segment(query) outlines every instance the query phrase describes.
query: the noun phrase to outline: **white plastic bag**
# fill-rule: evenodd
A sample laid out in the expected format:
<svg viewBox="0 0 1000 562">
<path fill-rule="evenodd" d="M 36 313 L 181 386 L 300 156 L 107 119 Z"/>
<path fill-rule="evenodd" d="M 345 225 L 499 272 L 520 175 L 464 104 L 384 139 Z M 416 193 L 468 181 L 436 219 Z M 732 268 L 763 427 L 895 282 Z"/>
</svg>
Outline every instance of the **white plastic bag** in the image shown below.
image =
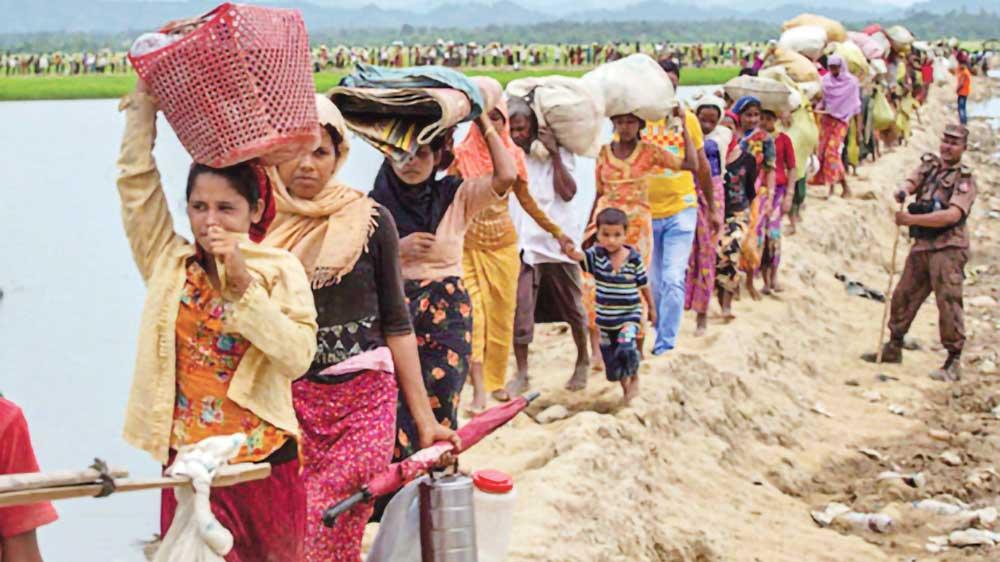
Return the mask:
<svg viewBox="0 0 1000 562">
<path fill-rule="evenodd" d="M 168 476 L 191 477 L 191 486 L 178 486 L 174 491 L 178 504 L 173 521 L 152 562 L 222 562 L 233 546 L 233 536 L 212 514 L 210 504 L 210 489 L 216 470 L 237 455 L 246 441 L 246 435 L 240 434 L 207 438 L 194 445 L 180 448 L 173 464 L 165 471 Z"/>
<path fill-rule="evenodd" d="M 601 94 L 580 79 L 561 76 L 549 76 L 537 78 L 525 78 L 512 81 L 507 85 L 506 92 L 508 96 L 526 99 L 536 115 L 539 128 L 550 128 L 560 145 L 574 154 L 594 158 L 600 149 L 599 138 L 604 122 L 604 102 Z"/>
<path fill-rule="evenodd" d="M 779 40 L 778 44 L 781 48 L 794 51 L 814 60 L 821 56 L 828 40 L 826 28 L 815 25 L 805 25 L 791 28 L 783 32 Z"/>
<path fill-rule="evenodd" d="M 419 485 L 430 477 L 425 476 L 408 484 L 397 493 L 388 504 L 384 513 L 371 549 L 367 555 L 366 562 L 421 562 Z"/>
<path fill-rule="evenodd" d="M 583 76 L 582 80 L 595 90 L 601 92 L 604 100 L 604 113 L 608 118 L 618 115 L 633 114 L 646 121 L 655 121 L 664 118 L 672 112 L 677 103 L 672 82 L 656 61 L 646 54 L 634 54 L 619 60 L 603 64 Z"/>
</svg>

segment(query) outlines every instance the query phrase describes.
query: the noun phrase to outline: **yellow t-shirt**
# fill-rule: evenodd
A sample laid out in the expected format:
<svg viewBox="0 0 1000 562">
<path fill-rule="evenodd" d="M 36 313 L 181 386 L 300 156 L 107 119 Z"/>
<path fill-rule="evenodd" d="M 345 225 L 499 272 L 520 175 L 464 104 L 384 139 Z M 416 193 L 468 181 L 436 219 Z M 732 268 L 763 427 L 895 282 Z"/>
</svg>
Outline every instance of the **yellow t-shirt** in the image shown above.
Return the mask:
<svg viewBox="0 0 1000 562">
<path fill-rule="evenodd" d="M 694 175 L 689 171 L 680 171 L 664 170 L 648 179 L 648 195 L 653 219 L 666 218 L 674 215 L 685 209 L 697 206 Z M 669 121 L 665 119 L 647 123 L 641 138 L 671 152 L 683 159 L 685 155 L 683 134 L 679 126 L 668 126 Z M 692 111 L 686 111 L 686 126 L 696 149 L 701 150 L 704 146 L 704 138 L 698 119 Z"/>
</svg>

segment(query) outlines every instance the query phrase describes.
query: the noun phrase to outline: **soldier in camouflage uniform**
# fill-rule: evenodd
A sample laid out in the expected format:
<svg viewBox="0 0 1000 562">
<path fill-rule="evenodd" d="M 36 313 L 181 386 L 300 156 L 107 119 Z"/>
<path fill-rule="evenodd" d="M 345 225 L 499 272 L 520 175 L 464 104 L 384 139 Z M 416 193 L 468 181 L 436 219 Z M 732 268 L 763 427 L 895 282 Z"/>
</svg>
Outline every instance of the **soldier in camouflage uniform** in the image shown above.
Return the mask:
<svg viewBox="0 0 1000 562">
<path fill-rule="evenodd" d="M 967 127 L 952 124 L 946 127 L 940 144 L 940 155 L 925 154 L 918 169 L 904 183 L 896 194 L 896 199 L 901 203 L 914 194 L 917 202 L 896 215 L 896 224 L 910 227 L 910 236 L 916 239 L 907 258 L 900 280 L 892 296 L 889 325 L 891 340 L 883 346 L 882 362 L 901 363 L 903 339 L 924 301 L 933 291 L 938 306 L 940 339 L 949 354 L 942 367 L 930 374 L 935 380 L 956 381 L 961 376 L 961 354 L 965 341 L 962 292 L 969 245 L 966 224 L 976 193 L 976 184 L 971 169 L 961 163 L 969 135 Z M 874 363 L 876 354 L 864 354 L 863 359 Z"/>
</svg>

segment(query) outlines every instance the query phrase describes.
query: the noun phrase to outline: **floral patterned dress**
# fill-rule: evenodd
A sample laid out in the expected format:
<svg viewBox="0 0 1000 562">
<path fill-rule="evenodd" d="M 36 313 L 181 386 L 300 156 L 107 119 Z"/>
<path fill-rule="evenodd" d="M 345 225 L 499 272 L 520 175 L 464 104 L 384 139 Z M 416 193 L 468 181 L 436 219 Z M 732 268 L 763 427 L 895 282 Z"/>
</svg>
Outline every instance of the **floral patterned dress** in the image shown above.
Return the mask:
<svg viewBox="0 0 1000 562">
<path fill-rule="evenodd" d="M 678 156 L 646 141 L 639 141 L 632 153 L 623 160 L 614 155 L 611 144 L 602 147 L 597 160 L 595 174 L 597 196 L 593 216 L 586 230 L 584 240 L 597 236 L 596 216 L 606 208 L 618 208 L 627 214 L 629 222 L 626 237 L 626 244 L 634 248 L 641 256 L 644 265 L 649 266 L 652 256 L 652 216 L 648 194 L 647 178 L 666 169 L 680 170 L 683 160 Z M 584 273 L 584 302 L 591 326 L 596 326 L 596 286 L 592 275 Z M 647 317 L 645 301 L 643 318 Z"/>
<path fill-rule="evenodd" d="M 243 356 L 252 344 L 238 334 L 223 332 L 223 320 L 227 305 L 211 284 L 207 274 L 195 260 L 187 267 L 187 279 L 183 289 L 176 324 L 177 369 L 176 374 L 176 397 L 170 447 L 175 450 L 208 437 L 243 432 L 247 437 L 247 442 L 233 462 L 260 461 L 281 448 L 288 438 L 286 434 L 227 397 L 229 384 Z"/>
</svg>

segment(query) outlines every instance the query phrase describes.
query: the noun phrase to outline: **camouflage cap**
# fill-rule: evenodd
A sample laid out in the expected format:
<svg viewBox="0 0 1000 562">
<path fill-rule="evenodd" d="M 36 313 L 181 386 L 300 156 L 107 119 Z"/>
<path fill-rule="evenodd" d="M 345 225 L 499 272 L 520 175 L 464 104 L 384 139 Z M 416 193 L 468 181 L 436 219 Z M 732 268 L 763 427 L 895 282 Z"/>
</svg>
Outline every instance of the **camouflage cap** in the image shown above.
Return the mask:
<svg viewBox="0 0 1000 562">
<path fill-rule="evenodd" d="M 960 124 L 951 123 L 945 126 L 943 134 L 945 136 L 961 139 L 963 141 L 968 141 L 969 131 L 967 127 Z"/>
</svg>

